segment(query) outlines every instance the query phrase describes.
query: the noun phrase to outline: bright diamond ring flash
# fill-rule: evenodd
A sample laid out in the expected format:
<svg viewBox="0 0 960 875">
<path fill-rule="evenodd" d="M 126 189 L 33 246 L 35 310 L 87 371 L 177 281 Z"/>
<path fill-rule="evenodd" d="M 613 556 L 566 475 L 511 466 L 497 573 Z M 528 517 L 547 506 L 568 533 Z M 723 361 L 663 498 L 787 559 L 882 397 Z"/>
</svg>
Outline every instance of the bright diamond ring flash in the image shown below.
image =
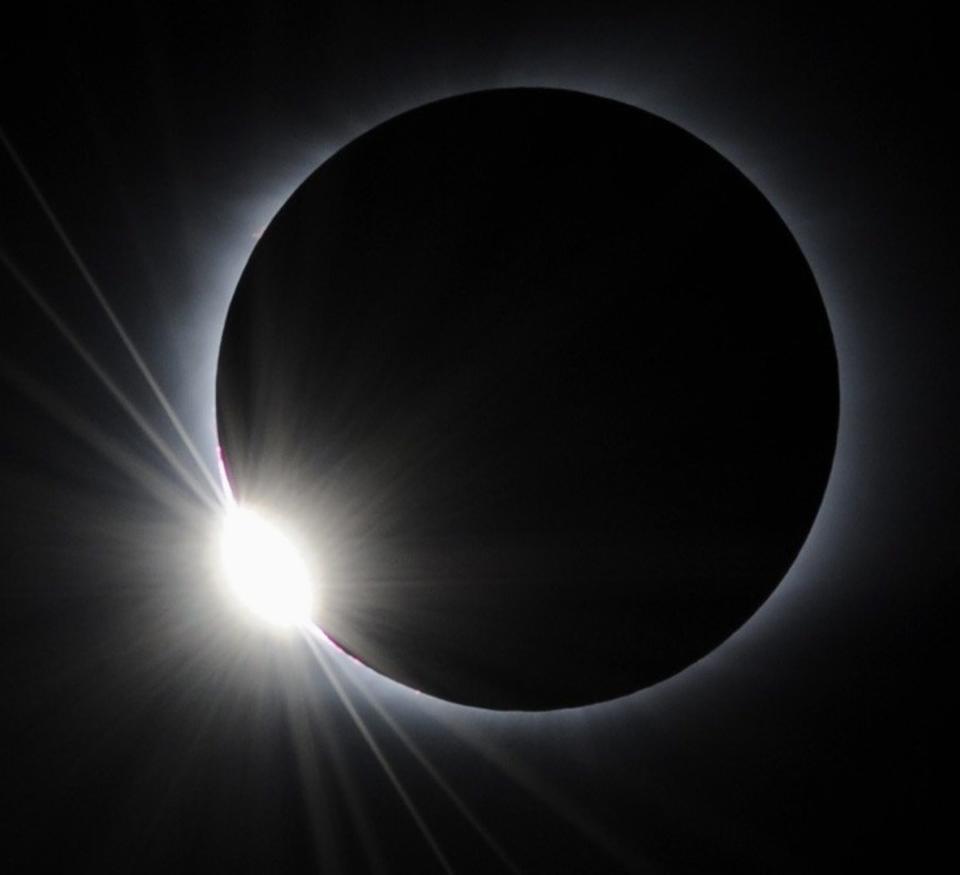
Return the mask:
<svg viewBox="0 0 960 875">
<path fill-rule="evenodd" d="M 264 620 L 278 626 L 292 626 L 308 622 L 312 611 L 312 587 L 307 565 L 292 542 L 269 520 L 252 508 L 235 505 L 227 511 L 222 531 L 221 554 L 228 587 L 244 606 Z"/>
</svg>

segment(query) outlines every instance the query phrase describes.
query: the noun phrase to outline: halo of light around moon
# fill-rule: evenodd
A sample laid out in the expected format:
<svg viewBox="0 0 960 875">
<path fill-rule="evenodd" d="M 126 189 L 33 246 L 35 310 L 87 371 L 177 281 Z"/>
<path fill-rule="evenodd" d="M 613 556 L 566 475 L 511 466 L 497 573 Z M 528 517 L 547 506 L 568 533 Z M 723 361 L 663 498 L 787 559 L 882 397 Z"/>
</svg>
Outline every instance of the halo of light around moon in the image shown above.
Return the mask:
<svg viewBox="0 0 960 875">
<path fill-rule="evenodd" d="M 324 557 L 322 630 L 344 650 L 398 682 L 450 700 L 493 708 L 535 710 L 597 703 L 662 681 L 709 653 L 751 617 L 789 570 L 817 514 L 832 465 L 839 411 L 837 360 L 827 315 L 814 276 L 791 232 L 763 194 L 721 154 L 678 126 L 634 107 L 591 95 L 547 89 L 504 89 L 457 96 L 402 113 L 345 145 L 301 184 L 262 234 L 241 276 L 224 328 L 217 373 L 217 425 L 228 480 L 238 501 L 275 509 L 302 525 L 310 547 Z"/>
</svg>

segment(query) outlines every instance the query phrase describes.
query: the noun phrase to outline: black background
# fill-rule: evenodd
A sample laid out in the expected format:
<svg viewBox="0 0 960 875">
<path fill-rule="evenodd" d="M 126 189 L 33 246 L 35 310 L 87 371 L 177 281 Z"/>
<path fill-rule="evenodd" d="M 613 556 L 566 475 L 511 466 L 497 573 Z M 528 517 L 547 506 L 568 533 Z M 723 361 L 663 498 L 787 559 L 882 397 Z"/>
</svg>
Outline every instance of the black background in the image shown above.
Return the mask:
<svg viewBox="0 0 960 875">
<path fill-rule="evenodd" d="M 942 659 L 949 618 L 944 599 L 956 570 L 955 182 L 946 125 L 954 108 L 948 28 L 919 7 L 874 7 L 869 15 L 774 5 L 705 10 L 683 5 L 498 6 L 382 12 L 354 4 L 297 10 L 194 5 L 184 13 L 131 4 L 121 12 L 39 7 L 5 28 L 2 127 L 171 399 L 209 465 L 213 465 L 212 369 L 223 311 L 256 235 L 298 182 L 334 149 L 384 118 L 435 97 L 496 85 L 555 85 L 611 96 L 659 113 L 715 146 L 755 182 L 784 216 L 814 269 L 831 317 L 840 363 L 842 424 L 833 478 L 812 537 L 785 581 L 757 616 L 721 649 L 666 685 L 595 708 L 535 716 L 467 711 L 408 694 L 344 661 L 339 670 L 359 714 L 436 844 L 435 853 L 324 676 L 303 654 L 231 619 L 210 580 L 207 515 L 7 270 L 2 276 L 2 477 L 4 788 L 3 850 L 15 872 L 96 864 L 103 871 L 441 871 L 500 871 L 506 866 L 353 684 L 370 692 L 522 871 L 830 871 L 882 861 L 924 868 L 946 841 L 946 812 L 936 803 L 947 765 L 941 715 L 951 692 Z M 177 441 L 8 155 L 0 163 L 3 249 L 172 445 Z"/>
</svg>

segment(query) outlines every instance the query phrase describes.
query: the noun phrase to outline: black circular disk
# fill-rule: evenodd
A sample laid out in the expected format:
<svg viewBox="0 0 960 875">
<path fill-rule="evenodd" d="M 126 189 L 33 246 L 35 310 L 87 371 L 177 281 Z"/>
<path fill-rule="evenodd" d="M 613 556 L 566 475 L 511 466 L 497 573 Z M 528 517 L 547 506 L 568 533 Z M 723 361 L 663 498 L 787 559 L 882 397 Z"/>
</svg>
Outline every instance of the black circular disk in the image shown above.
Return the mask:
<svg viewBox="0 0 960 875">
<path fill-rule="evenodd" d="M 258 243 L 240 280 L 224 329 L 217 379 L 217 418 L 227 470 L 238 499 L 268 506 L 293 521 L 314 552 L 319 577 L 317 622 L 348 652 L 397 681 L 450 700 L 495 708 L 542 709 L 596 702 L 627 693 L 672 675 L 717 646 L 750 616 L 782 579 L 807 535 L 826 487 L 838 423 L 838 368 L 825 310 L 807 262 L 776 211 L 740 172 L 700 140 L 656 116 L 607 99 L 558 90 L 510 89 L 459 96 L 406 112 L 356 139 L 316 170 L 287 201 Z"/>
</svg>

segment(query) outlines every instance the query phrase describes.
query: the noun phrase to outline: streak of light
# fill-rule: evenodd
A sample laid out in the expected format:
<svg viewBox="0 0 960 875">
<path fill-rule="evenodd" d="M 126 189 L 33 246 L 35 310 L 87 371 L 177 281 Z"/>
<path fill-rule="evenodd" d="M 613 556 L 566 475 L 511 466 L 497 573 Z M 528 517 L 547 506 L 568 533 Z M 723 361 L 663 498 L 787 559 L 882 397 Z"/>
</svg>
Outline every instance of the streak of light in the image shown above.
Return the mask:
<svg viewBox="0 0 960 875">
<path fill-rule="evenodd" d="M 350 700 L 344 688 L 327 662 L 327 657 L 308 630 L 304 636 L 341 702 L 360 733 L 365 740 L 410 814 L 444 871 L 453 875 L 453 869 L 412 799 L 405 789 L 363 720 Z"/>
<path fill-rule="evenodd" d="M 0 261 L 11 274 L 118 403 L 161 454 L 182 477 L 199 499 L 212 509 L 217 509 L 217 502 L 212 500 L 195 477 L 181 462 L 173 451 L 111 377 L 41 294 L 4 251 L 0 249 Z M 214 486 L 214 495 L 220 495 L 219 489 Z"/>
<path fill-rule="evenodd" d="M 158 383 L 107 299 L 69 238 L 60 222 L 11 142 L 0 127 L 0 139 L 12 161 L 55 231 L 93 295 L 111 324 L 196 464 L 216 495 L 220 496 L 219 486 Z"/>
<path fill-rule="evenodd" d="M 108 462 L 170 508 L 179 512 L 184 510 L 184 496 L 178 482 L 133 452 L 123 443 L 115 439 L 73 408 L 68 402 L 11 362 L 0 358 L 0 371 L 5 379 L 27 396 L 52 418 L 97 452 Z M 203 500 L 206 507 L 214 508 L 207 496 L 194 491 Z"/>
<path fill-rule="evenodd" d="M 295 665 L 300 675 L 296 686 L 286 683 L 282 684 L 293 744 L 310 821 L 309 825 L 317 863 L 324 870 L 342 871 L 345 867 L 342 860 L 334 858 L 339 833 L 332 829 L 329 817 L 323 817 L 325 797 L 319 782 L 319 760 L 313 727 L 317 726 L 322 737 L 322 749 L 329 754 L 324 760 L 333 770 L 337 789 L 346 803 L 348 816 L 361 837 L 360 847 L 371 872 L 385 872 L 389 869 L 380 849 L 380 844 L 370 819 L 364 811 L 361 794 L 357 792 L 360 784 L 348 770 L 348 757 L 344 755 L 341 738 L 330 723 L 331 715 L 326 707 L 316 707 L 312 700 L 304 700 L 303 692 L 312 690 L 314 658 L 307 663 L 297 659 Z"/>
<path fill-rule="evenodd" d="M 354 680 L 350 679 L 353 686 L 377 713 L 450 800 L 467 821 L 511 872 L 519 873 L 520 869 L 511 859 L 485 826 L 478 819 L 459 795 L 452 788 L 413 740 L 396 721 L 370 693 Z M 348 676 L 343 671 L 342 676 Z"/>
<path fill-rule="evenodd" d="M 298 765 L 297 772 L 301 782 L 315 861 L 320 870 L 325 869 L 326 858 L 332 849 L 336 847 L 336 836 L 330 828 L 329 819 L 325 815 L 325 805 L 318 779 L 319 767 L 315 740 L 306 714 L 287 683 L 281 683 L 293 746 Z"/>
</svg>

